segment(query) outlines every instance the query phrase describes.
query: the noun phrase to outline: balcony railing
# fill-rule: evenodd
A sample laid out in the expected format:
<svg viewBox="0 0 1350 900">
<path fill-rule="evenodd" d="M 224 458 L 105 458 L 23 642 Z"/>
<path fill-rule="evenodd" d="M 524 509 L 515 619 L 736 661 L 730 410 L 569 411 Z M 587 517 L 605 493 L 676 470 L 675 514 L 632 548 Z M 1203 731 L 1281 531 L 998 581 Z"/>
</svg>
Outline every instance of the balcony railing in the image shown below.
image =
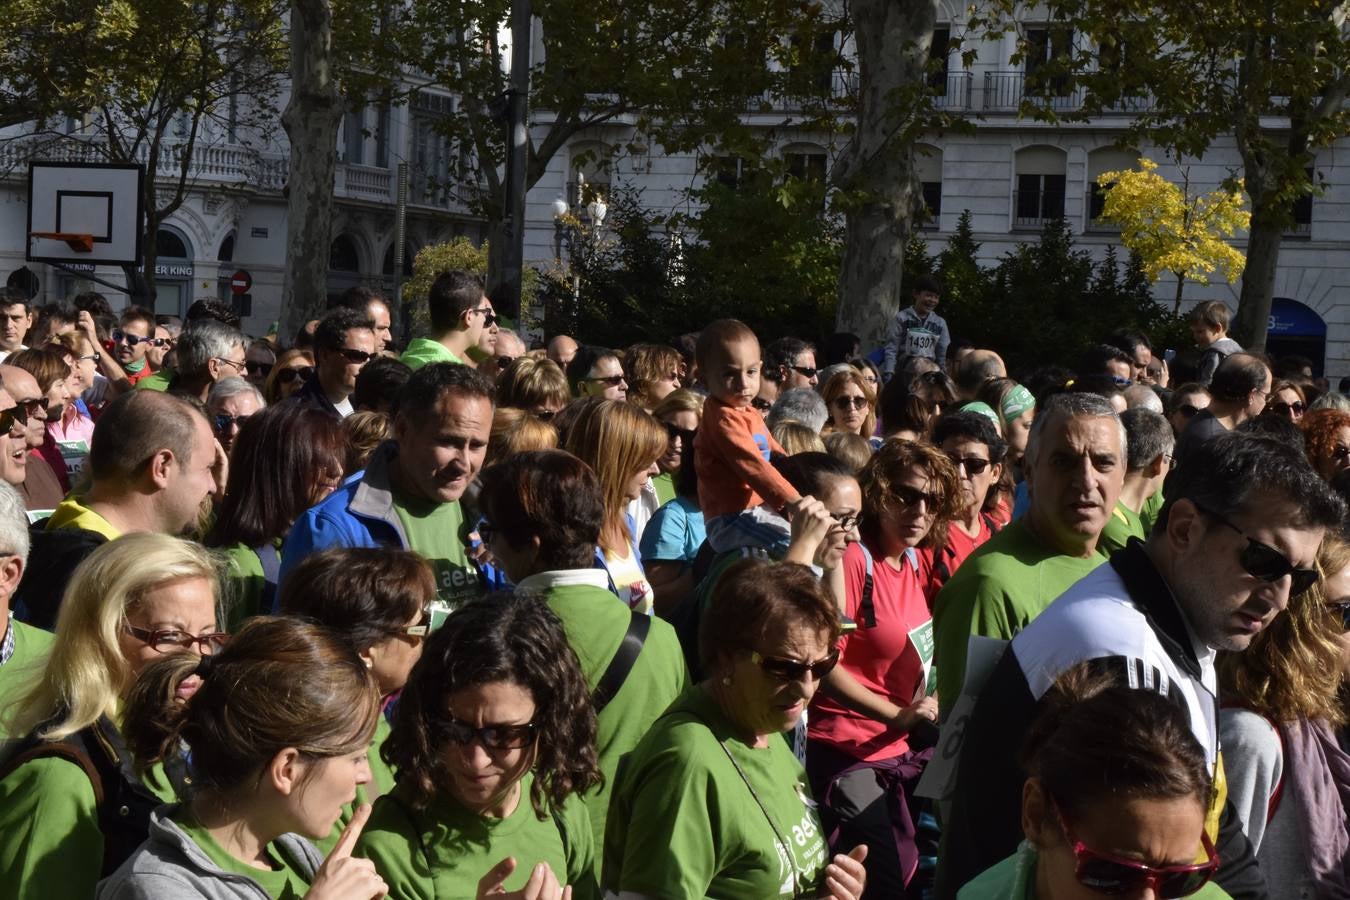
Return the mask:
<svg viewBox="0 0 1350 900">
<path fill-rule="evenodd" d="M 971 109 L 973 86 L 974 81 L 973 74 L 968 72 L 949 73 L 944 76 L 939 75 L 938 79 L 934 85 L 934 89 L 944 91 L 934 99 L 937 108 L 952 111 L 962 111 Z"/>
<path fill-rule="evenodd" d="M 1285 228 L 1282 235 L 1286 238 L 1300 240 L 1307 240 L 1311 238 L 1312 230 L 1311 222 L 1306 222 L 1302 223 L 1295 223 Z"/>
<path fill-rule="evenodd" d="M 1065 206 L 1065 196 L 1063 191 L 1038 191 L 1033 193 L 1029 192 L 1013 192 L 1013 227 L 1017 229 L 1039 229 L 1052 220 L 1063 218 Z"/>
<path fill-rule="evenodd" d="M 251 186 L 264 190 L 280 190 L 288 176 L 288 159 L 283 155 L 262 153 L 239 145 L 215 145 L 197 144 L 192 147 L 188 167 L 188 180 Z M 0 143 L 0 172 L 13 177 L 32 160 L 79 163 L 108 162 L 105 139 L 95 136 L 73 136 L 56 142 L 31 138 L 18 138 Z M 161 144 L 156 167 L 161 178 L 177 178 L 188 150 L 185 144 Z M 151 157 L 151 147 L 141 144 L 131 162 L 149 166 Z"/>
<path fill-rule="evenodd" d="M 1019 110 L 1024 99 L 1029 99 L 1035 104 L 1048 104 L 1051 109 L 1062 111 L 1075 110 L 1081 108 L 1083 92 L 1081 88 L 1058 90 L 1052 85 L 1035 85 L 1040 89 L 1033 93 L 1027 92 L 1027 74 L 1020 72 L 985 72 L 983 82 L 982 108 L 987 111 L 1002 111 L 1015 112 Z"/>
</svg>

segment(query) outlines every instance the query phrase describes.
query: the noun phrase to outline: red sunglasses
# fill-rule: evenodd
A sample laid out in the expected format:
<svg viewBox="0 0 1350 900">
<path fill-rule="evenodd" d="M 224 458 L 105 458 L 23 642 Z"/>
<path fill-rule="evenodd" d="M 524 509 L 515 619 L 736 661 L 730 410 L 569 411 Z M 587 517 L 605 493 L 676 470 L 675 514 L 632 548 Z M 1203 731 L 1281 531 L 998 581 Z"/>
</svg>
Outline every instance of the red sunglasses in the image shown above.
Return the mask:
<svg viewBox="0 0 1350 900">
<path fill-rule="evenodd" d="M 1092 849 L 1073 834 L 1057 802 L 1055 806 L 1061 827 L 1072 846 L 1075 857 L 1075 875 L 1079 883 L 1090 890 L 1107 895 L 1138 892 L 1148 887 L 1161 900 L 1172 900 L 1194 894 L 1212 879 L 1219 866 L 1219 857 L 1209 835 L 1202 831 L 1201 841 L 1208 858 L 1206 862 L 1185 865 L 1153 867 L 1136 860 L 1117 856 Z"/>
</svg>

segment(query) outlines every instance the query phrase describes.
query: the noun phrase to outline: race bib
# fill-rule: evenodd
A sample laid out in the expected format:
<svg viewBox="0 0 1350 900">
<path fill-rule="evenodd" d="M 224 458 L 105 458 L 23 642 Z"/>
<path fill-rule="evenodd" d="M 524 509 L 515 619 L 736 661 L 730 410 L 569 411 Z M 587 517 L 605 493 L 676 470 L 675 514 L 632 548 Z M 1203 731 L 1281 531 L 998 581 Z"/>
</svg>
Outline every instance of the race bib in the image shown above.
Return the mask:
<svg viewBox="0 0 1350 900">
<path fill-rule="evenodd" d="M 68 477 L 71 482 L 75 481 L 88 454 L 89 450 L 87 442 L 82 441 L 58 442 L 57 447 L 65 464 Z"/>
<path fill-rule="evenodd" d="M 916 327 L 905 331 L 905 351 L 907 355 L 928 357 L 935 357 L 938 336 L 932 332 L 926 330 L 921 327 Z"/>
<path fill-rule="evenodd" d="M 930 619 L 909 632 L 908 636 L 920 659 L 923 674 L 912 702 L 917 702 L 927 696 L 931 696 L 936 690 L 936 670 L 933 665 L 935 642 L 932 619 Z"/>
</svg>

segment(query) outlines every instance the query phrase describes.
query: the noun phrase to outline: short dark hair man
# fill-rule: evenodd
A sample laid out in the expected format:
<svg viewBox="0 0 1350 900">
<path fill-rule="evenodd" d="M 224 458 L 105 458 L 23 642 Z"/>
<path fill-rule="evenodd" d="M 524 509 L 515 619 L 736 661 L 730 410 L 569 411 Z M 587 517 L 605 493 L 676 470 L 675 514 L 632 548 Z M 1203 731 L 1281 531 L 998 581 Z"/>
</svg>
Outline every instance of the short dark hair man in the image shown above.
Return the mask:
<svg viewBox="0 0 1350 900">
<path fill-rule="evenodd" d="M 372 322 L 375 335 L 375 353 L 382 353 L 392 341 L 392 307 L 388 298 L 383 292 L 364 286 L 355 286 L 344 292 L 338 305 L 361 313 Z"/>
<path fill-rule="evenodd" d="M 33 314 L 30 302 L 23 294 L 12 288 L 0 289 L 0 363 L 11 354 L 28 348 L 24 345 L 24 338 L 33 325 Z"/>
<path fill-rule="evenodd" d="M 1179 439 L 1175 453 L 1178 464 L 1183 464 L 1195 448 L 1220 435 L 1236 428 L 1244 422 L 1261 414 L 1272 384 L 1271 371 L 1262 360 L 1249 354 L 1238 352 L 1225 357 L 1216 368 L 1209 386 L 1210 404 L 1193 417 Z"/>
<path fill-rule="evenodd" d="M 205 503 L 214 494 L 223 493 L 227 474 L 227 460 L 201 407 L 177 395 L 156 391 L 131 391 L 106 406 L 96 423 L 84 467 L 92 478 L 87 493 L 67 496 L 49 518 L 34 526 L 29 566 L 15 599 L 22 619 L 48 630 L 53 626 L 63 591 L 74 567 L 98 546 L 129 532 L 142 531 L 181 535 L 199 527 Z"/>
<path fill-rule="evenodd" d="M 1111 332 L 1102 342 L 1120 349 L 1130 357 L 1133 371 L 1133 380 L 1137 382 L 1148 382 L 1150 365 L 1153 361 L 1152 344 L 1147 335 L 1138 329 L 1128 328 L 1121 328 Z"/>
<path fill-rule="evenodd" d="M 1134 379 L 1134 360 L 1127 352 L 1111 344 L 1102 343 L 1089 347 L 1083 355 L 1078 371 L 1079 377 L 1103 375 L 1108 376 L 1118 386 L 1125 387 Z"/>
<path fill-rule="evenodd" d="M 376 355 L 376 339 L 374 325 L 364 312 L 341 307 L 328 312 L 320 321 L 314 339 L 315 375 L 288 402 L 314 407 L 338 419 L 344 418 L 355 410 L 351 399 L 356 387 L 356 380 L 363 367 Z"/>
<path fill-rule="evenodd" d="M 111 335 L 114 345 L 113 352 L 126 375 L 128 383 L 133 386 L 153 372 L 146 358 L 151 343 L 154 339 L 156 326 L 153 312 L 143 307 L 129 305 L 120 315 L 118 327 Z"/>
<path fill-rule="evenodd" d="M 1017 763 L 1017 744 L 1037 714 L 1037 705 L 1058 675 L 1085 661 L 1134 688 L 1159 691 L 1188 710 L 1194 734 L 1217 774 L 1220 769 L 1216 661 L 1217 651 L 1240 652 L 1288 606 L 1291 595 L 1317 581 L 1316 556 L 1325 531 L 1339 526 L 1346 509 L 1297 449 L 1267 437 L 1233 432 L 1206 442 L 1182 468 L 1148 541 L 1131 540 L 1127 547 L 1067 590 L 1013 640 L 983 684 L 960 737 L 943 751 L 959 753 L 939 865 L 937 896 L 949 898 L 972 877 L 1012 853 L 1022 837 L 1019 812 L 1025 774 Z M 1264 897 L 1265 885 L 1231 802 L 1221 808 L 1216 844 L 1221 864 L 1215 881 L 1234 898 Z"/>
<path fill-rule="evenodd" d="M 434 281 L 427 297 L 432 335 L 412 339 L 400 359 L 415 370 L 430 363 L 439 362 L 465 364 L 469 358 L 470 349 L 478 346 L 480 336 L 497 321 L 491 302 L 486 296 L 482 279 L 467 271 L 455 270 L 441 273 Z"/>
<path fill-rule="evenodd" d="M 816 388 L 818 384 L 818 373 L 814 345 L 795 337 L 782 337 L 768 344 L 763 350 L 763 364 L 760 396 L 771 402 L 775 400 L 781 392 L 794 388 L 803 387 Z"/>
<path fill-rule="evenodd" d="M 395 440 L 377 449 L 361 477 L 348 482 L 297 520 L 285 541 L 280 580 L 308 553 L 334 546 L 389 546 L 416 551 L 429 561 L 436 571 L 439 599 L 449 609 L 483 593 L 494 573 L 480 570 L 467 556 L 460 499 L 482 467 L 493 418 L 494 386 L 485 376 L 465 366 L 435 362 L 418 369 L 400 392 L 394 422 Z"/>
</svg>

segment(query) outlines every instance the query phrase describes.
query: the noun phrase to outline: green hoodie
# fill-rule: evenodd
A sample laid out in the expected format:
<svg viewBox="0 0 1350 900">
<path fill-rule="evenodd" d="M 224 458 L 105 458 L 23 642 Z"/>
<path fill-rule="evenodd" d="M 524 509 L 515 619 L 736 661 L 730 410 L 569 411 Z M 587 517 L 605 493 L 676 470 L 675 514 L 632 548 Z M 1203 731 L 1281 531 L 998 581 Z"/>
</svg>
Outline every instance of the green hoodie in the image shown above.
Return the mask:
<svg viewBox="0 0 1350 900">
<path fill-rule="evenodd" d="M 428 364 L 446 362 L 464 365 L 464 361 L 438 341 L 428 338 L 413 338 L 399 360 L 415 371 Z"/>
</svg>

